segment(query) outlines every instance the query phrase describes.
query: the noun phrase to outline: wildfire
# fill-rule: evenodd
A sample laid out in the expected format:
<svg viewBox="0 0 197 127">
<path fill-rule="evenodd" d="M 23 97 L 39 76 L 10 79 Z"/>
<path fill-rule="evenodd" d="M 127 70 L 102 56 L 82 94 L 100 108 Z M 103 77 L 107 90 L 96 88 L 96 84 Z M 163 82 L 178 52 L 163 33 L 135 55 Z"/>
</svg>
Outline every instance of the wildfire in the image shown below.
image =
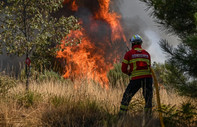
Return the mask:
<svg viewBox="0 0 197 127">
<path fill-rule="evenodd" d="M 94 45 L 92 43 L 87 37 L 87 36 L 82 33 L 84 33 L 84 29 L 80 30 L 74 31 L 71 31 L 71 32 L 62 43 L 61 46 L 62 51 L 59 51 L 57 55 L 57 58 L 62 58 L 66 59 L 66 63 L 67 63 L 65 67 L 66 68 L 66 72 L 64 75 L 65 78 L 73 77 L 77 78 L 78 77 L 87 77 L 88 79 L 92 79 L 103 84 L 103 82 L 107 83 L 108 81 L 106 73 L 106 70 L 110 69 L 112 65 L 110 63 L 106 63 L 104 57 L 104 53 L 102 49 L 96 49 L 98 48 Z M 70 46 L 66 45 L 69 44 L 71 40 L 72 41 L 73 38 L 81 38 L 81 43 Z"/>
<path fill-rule="evenodd" d="M 81 21 L 82 29 L 70 32 L 70 34 L 65 37 L 62 42 L 61 47 L 62 50 L 57 52 L 57 58 L 63 59 L 65 62 L 65 71 L 64 78 L 78 78 L 85 77 L 93 80 L 99 82 L 103 86 L 108 86 L 108 82 L 107 73 L 112 67 L 114 62 L 117 58 L 117 56 L 115 57 L 116 50 L 114 49 L 109 52 L 111 44 L 118 41 L 122 41 L 126 42 L 126 38 L 124 34 L 119 20 L 120 16 L 114 12 L 109 11 L 110 0 L 96 0 L 99 4 L 99 9 L 95 10 L 89 18 L 90 22 L 88 29 L 83 26 L 83 20 Z M 68 6 L 70 10 L 77 12 L 81 5 L 82 6 L 83 0 L 79 1 L 73 0 L 64 0 L 64 4 Z M 97 21 L 104 21 L 110 29 L 110 34 L 105 34 L 101 37 L 97 37 L 97 34 L 100 30 L 101 25 Z M 94 36 L 91 36 L 87 33 L 93 33 Z M 104 38 L 104 42 L 102 39 L 99 38 Z"/>
<path fill-rule="evenodd" d="M 123 32 L 123 30 L 120 24 L 120 20 L 119 22 L 120 16 L 118 15 L 116 14 L 118 13 L 112 12 L 110 14 L 109 10 L 110 10 L 109 6 L 110 4 L 110 0 L 100 0 L 99 3 L 100 4 L 100 8 L 98 12 L 96 13 L 95 14 L 95 18 L 98 19 L 103 19 L 107 21 L 110 25 L 112 30 L 112 34 L 111 39 L 113 43 L 114 41 L 123 39 L 126 43 L 126 38 Z"/>
</svg>

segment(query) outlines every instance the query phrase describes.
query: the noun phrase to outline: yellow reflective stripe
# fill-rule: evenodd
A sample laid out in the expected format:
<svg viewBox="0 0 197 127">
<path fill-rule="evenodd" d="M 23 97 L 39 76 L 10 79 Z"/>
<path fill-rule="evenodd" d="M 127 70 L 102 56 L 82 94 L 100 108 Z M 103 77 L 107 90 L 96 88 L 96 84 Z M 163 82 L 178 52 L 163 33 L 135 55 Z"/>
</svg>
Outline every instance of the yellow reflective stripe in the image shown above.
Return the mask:
<svg viewBox="0 0 197 127">
<path fill-rule="evenodd" d="M 130 77 L 134 77 L 146 75 L 150 75 L 151 73 L 152 72 L 148 69 L 149 70 L 137 70 L 132 72 L 132 76 Z"/>
<path fill-rule="evenodd" d="M 147 72 L 151 73 L 150 68 L 142 70 L 138 70 L 132 71 L 132 73 L 136 73 Z"/>
<path fill-rule="evenodd" d="M 136 63 L 137 61 L 141 61 L 146 62 L 149 66 L 150 64 L 150 60 L 148 59 L 140 58 L 137 58 L 130 60 L 129 63 Z"/>
<path fill-rule="evenodd" d="M 144 49 L 138 48 L 134 48 L 134 50 L 142 50 Z"/>
<path fill-rule="evenodd" d="M 147 63 L 147 65 L 150 65 L 150 60 L 149 59 L 139 58 L 135 58 L 137 59 L 133 59 L 129 61 L 130 64 L 133 63 L 133 71 L 135 71 L 137 67 L 136 62 L 138 61 L 142 61 Z"/>
<path fill-rule="evenodd" d="M 148 73 L 144 73 L 132 74 L 131 78 L 138 77 L 139 76 L 150 75 L 150 73 L 146 72 Z"/>
<path fill-rule="evenodd" d="M 124 59 L 123 60 L 122 62 L 126 64 L 130 64 L 128 63 L 130 62 Z"/>
<path fill-rule="evenodd" d="M 119 107 L 122 109 L 128 109 L 128 106 L 122 105 Z"/>
<path fill-rule="evenodd" d="M 133 71 L 135 71 L 137 67 L 136 64 L 136 62 L 134 62 L 133 65 Z"/>
</svg>

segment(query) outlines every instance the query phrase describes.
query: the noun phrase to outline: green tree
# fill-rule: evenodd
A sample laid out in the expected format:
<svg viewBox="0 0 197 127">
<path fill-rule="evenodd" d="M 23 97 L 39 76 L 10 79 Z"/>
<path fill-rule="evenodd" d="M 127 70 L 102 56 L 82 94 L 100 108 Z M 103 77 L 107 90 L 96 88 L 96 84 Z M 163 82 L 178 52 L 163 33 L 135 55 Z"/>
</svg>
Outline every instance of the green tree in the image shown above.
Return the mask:
<svg viewBox="0 0 197 127">
<path fill-rule="evenodd" d="M 155 17 L 157 23 L 165 30 L 169 33 L 177 35 L 180 39 L 180 44 L 176 47 L 178 48 L 174 48 L 170 43 L 174 43 L 162 39 L 160 42 L 160 46 L 163 50 L 168 56 L 167 64 L 171 66 L 171 70 L 172 76 L 178 74 L 183 74 L 183 77 L 184 75 L 186 81 L 179 84 L 176 81 L 177 84 L 174 84 L 175 88 L 177 85 L 180 86 L 176 88 L 178 88 L 183 89 L 182 85 L 186 89 L 191 87 L 196 89 L 197 81 L 196 82 L 197 74 L 197 45 L 196 47 L 197 39 L 197 1 L 195 0 L 141 0 L 139 1 L 145 2 L 149 9 L 153 9 L 152 10 L 151 16 Z"/>
<path fill-rule="evenodd" d="M 188 82 L 188 81 L 190 77 L 183 72 L 180 72 L 177 67 L 174 67 L 173 65 L 166 62 L 167 63 L 162 64 L 158 63 L 154 63 L 153 66 L 154 70 L 158 80 L 158 82 L 165 86 L 166 89 L 170 91 L 173 90 L 177 91 L 180 95 L 186 95 L 192 97 L 197 97 L 197 92 L 196 94 L 197 87 L 196 83 L 197 83 L 195 80 L 191 82 Z"/>
<path fill-rule="evenodd" d="M 6 2 L 2 1 L 0 3 L 0 16 L 1 14 L 0 21 L 1 25 L 0 38 L 1 42 L 0 43 L 0 47 L 1 51 L 5 46 L 7 54 L 14 54 L 19 56 L 26 55 L 26 60 L 33 52 L 38 54 L 42 52 L 51 53 L 55 53 L 55 49 L 54 49 L 69 32 L 69 30 L 74 29 L 79 29 L 78 21 L 73 16 L 67 17 L 63 17 L 55 18 L 54 14 L 61 8 L 63 7 L 62 0 L 7 0 Z M 26 64 L 26 74 L 27 78 L 26 83 L 26 89 L 28 89 L 28 84 L 29 70 Z M 43 49 L 46 50 L 48 51 L 43 51 Z M 38 58 L 41 59 L 43 58 Z"/>
<path fill-rule="evenodd" d="M 147 4 L 147 9 L 152 9 L 151 16 L 155 17 L 155 21 L 163 27 L 163 30 L 167 30 L 167 32 L 173 33 L 177 35 L 181 38 L 183 38 L 189 35 L 197 32 L 194 15 L 197 11 L 197 1 L 195 0 L 139 0 Z"/>
</svg>

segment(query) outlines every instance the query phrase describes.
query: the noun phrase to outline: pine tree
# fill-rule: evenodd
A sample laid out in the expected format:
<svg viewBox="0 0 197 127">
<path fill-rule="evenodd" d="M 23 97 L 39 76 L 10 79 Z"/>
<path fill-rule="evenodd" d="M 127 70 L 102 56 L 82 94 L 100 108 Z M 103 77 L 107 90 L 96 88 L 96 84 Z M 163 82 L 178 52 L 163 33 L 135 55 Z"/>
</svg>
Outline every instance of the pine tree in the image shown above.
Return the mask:
<svg viewBox="0 0 197 127">
<path fill-rule="evenodd" d="M 174 86 L 180 86 L 175 88 L 183 89 L 188 89 L 187 93 L 184 93 L 188 95 L 192 92 L 188 90 L 197 90 L 197 56 L 197 1 L 195 0 L 139 0 L 145 3 L 148 7 L 148 9 L 152 9 L 151 17 L 152 15 L 163 30 L 168 33 L 177 35 L 180 39 L 181 43 L 175 48 L 171 45 L 174 42 L 169 42 L 166 40 L 162 39 L 160 42 L 160 46 L 162 49 L 168 56 L 167 64 L 171 66 L 171 68 L 176 68 L 170 70 L 173 75 L 182 74 L 184 75 L 187 80 L 183 82 L 180 84 L 177 83 L 180 81 L 174 82 Z"/>
</svg>

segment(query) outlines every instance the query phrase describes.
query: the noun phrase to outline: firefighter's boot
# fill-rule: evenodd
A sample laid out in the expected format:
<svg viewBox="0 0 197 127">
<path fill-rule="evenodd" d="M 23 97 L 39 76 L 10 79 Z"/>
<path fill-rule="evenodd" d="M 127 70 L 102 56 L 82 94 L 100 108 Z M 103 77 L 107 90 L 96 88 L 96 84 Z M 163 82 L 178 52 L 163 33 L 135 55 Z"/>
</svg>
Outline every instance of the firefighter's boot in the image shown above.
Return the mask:
<svg viewBox="0 0 197 127">
<path fill-rule="evenodd" d="M 122 104 L 120 107 L 120 110 L 118 114 L 119 119 L 123 118 L 126 114 L 128 109 L 128 106 Z"/>
<path fill-rule="evenodd" d="M 148 122 L 152 119 L 152 108 L 144 108 L 143 115 L 142 127 L 145 127 Z"/>
</svg>

